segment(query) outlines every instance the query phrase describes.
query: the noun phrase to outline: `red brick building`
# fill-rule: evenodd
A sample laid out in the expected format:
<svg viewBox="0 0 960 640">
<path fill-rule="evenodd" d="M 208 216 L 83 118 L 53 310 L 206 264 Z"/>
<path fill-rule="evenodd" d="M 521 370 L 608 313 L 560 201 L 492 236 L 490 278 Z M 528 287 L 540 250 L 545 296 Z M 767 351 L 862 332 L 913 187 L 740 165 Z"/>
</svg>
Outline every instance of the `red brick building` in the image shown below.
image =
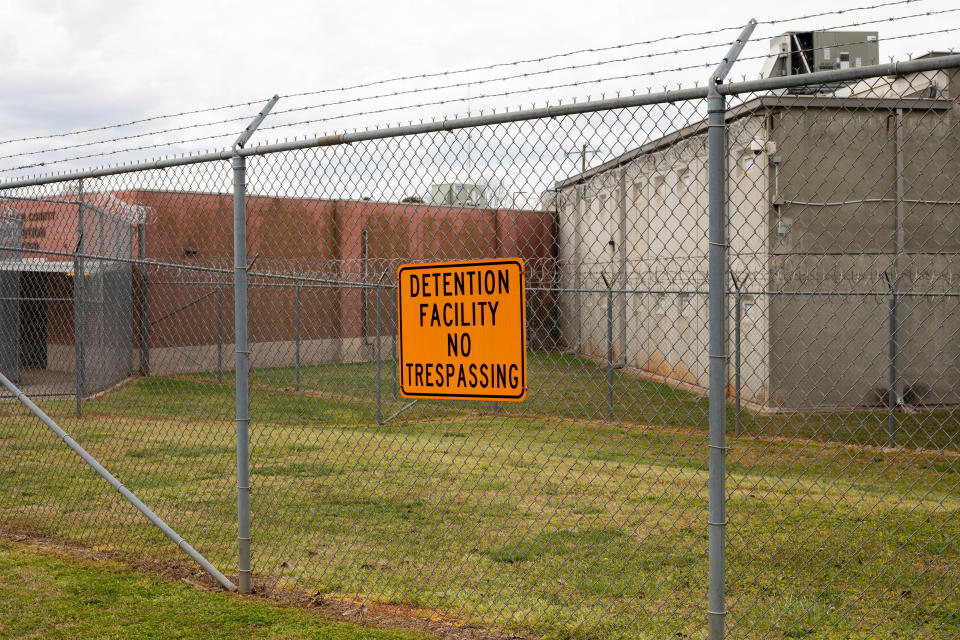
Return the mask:
<svg viewBox="0 0 960 640">
<path fill-rule="evenodd" d="M 112 384 L 121 372 L 141 369 L 157 373 L 232 367 L 233 315 L 232 276 L 232 195 L 162 191 L 127 191 L 84 195 L 68 194 L 42 200 L 5 200 L 0 206 L 22 221 L 22 250 L 15 260 L 9 250 L 1 267 L 6 274 L 20 273 L 19 359 L 23 367 L 71 371 L 80 355 L 86 369 L 107 360 L 107 371 L 91 377 L 90 390 Z M 410 261 L 504 257 L 520 257 L 526 262 L 528 282 L 538 286 L 528 294 L 530 346 L 549 343 L 553 330 L 551 293 L 539 290 L 552 281 L 555 246 L 554 214 L 547 212 L 506 209 L 482 209 L 398 203 L 248 196 L 248 254 L 252 261 L 249 312 L 253 367 L 292 365 L 298 333 L 301 362 L 369 360 L 378 303 L 381 316 L 381 335 L 390 341 L 395 333 L 393 280 L 397 265 Z M 78 355 L 75 316 L 83 317 L 83 353 Z M 75 264 L 81 221 L 84 232 L 81 263 Z M 79 285 L 73 280 L 76 266 L 82 266 L 85 276 Z M 358 286 L 377 282 L 382 275 L 383 290 Z M 78 313 L 77 292 L 85 302 Z"/>
</svg>

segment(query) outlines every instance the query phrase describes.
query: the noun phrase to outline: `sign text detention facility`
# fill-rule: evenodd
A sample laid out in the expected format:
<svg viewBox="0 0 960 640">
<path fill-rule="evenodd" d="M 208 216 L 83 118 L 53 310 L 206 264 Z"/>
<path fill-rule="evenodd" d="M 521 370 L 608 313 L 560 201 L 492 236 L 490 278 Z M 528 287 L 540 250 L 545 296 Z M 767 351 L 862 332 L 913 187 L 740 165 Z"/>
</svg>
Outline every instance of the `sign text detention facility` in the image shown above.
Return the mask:
<svg viewBox="0 0 960 640">
<path fill-rule="evenodd" d="M 521 401 L 526 393 L 525 304 L 523 262 L 517 258 L 473 261 L 409 264 L 398 268 L 399 362 L 400 390 L 404 396 L 418 398 L 441 398 Z"/>
</svg>

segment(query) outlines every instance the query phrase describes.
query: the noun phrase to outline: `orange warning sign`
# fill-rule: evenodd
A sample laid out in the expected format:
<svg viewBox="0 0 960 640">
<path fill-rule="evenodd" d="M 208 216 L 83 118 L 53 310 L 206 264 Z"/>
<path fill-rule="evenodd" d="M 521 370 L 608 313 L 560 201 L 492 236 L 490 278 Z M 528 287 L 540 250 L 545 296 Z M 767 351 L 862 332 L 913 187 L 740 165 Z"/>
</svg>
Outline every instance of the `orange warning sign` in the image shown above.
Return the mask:
<svg viewBox="0 0 960 640">
<path fill-rule="evenodd" d="M 524 265 L 520 258 L 402 265 L 398 270 L 399 377 L 402 395 L 415 398 L 441 398 L 522 401 L 526 393 L 526 376 Z"/>
</svg>

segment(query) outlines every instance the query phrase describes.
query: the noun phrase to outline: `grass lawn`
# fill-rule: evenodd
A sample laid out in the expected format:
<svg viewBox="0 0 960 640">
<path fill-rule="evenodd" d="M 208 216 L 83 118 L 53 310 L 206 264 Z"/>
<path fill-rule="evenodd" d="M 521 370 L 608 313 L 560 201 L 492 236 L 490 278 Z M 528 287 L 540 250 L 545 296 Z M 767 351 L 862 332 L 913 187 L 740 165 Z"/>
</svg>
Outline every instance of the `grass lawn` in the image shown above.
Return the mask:
<svg viewBox="0 0 960 640">
<path fill-rule="evenodd" d="M 292 640 L 322 638 L 332 640 L 412 640 L 426 636 L 368 629 L 261 601 L 242 600 L 229 594 L 203 591 L 179 581 L 169 580 L 131 571 L 115 563 L 85 560 L 29 546 L 0 541 L 0 638 L 86 639 L 169 638 L 195 639 L 237 637 Z"/>
<path fill-rule="evenodd" d="M 254 572 L 274 589 L 304 589 L 342 598 L 408 605 L 446 619 L 556 638 L 705 637 L 707 576 L 707 401 L 665 386 L 616 373 L 614 422 L 605 423 L 605 370 L 579 358 L 534 355 L 530 363 L 530 398 L 524 404 L 479 405 L 421 402 L 380 426 L 375 421 L 375 366 L 368 364 L 304 367 L 302 394 L 282 390 L 294 386 L 290 369 L 258 371 L 252 376 L 252 483 Z M 745 416 L 745 434 L 731 440 L 728 455 L 728 622 L 730 637 L 885 638 L 910 636 L 951 638 L 960 635 L 960 462 L 956 411 L 898 416 L 898 434 L 907 442 L 940 451 L 884 450 L 885 414 Z M 235 573 L 235 466 L 232 386 L 194 377 L 144 379 L 112 395 L 85 402 L 86 419 L 72 417 L 72 401 L 43 403 L 61 425 L 225 573 Z M 0 405 L 0 517 L 0 526 L 149 557 L 179 558 L 178 552 L 19 405 Z M 383 417 L 406 405 L 392 397 L 389 368 L 383 367 Z"/>
<path fill-rule="evenodd" d="M 559 417 L 575 420 L 605 421 L 608 417 L 605 368 L 581 357 L 549 353 L 531 353 L 528 357 L 529 390 L 527 400 L 522 403 L 501 403 L 497 405 L 498 415 Z M 884 408 L 873 410 L 827 413 L 800 413 L 756 414 L 743 410 L 741 414 L 741 431 L 748 435 L 808 438 L 887 447 L 888 413 Z M 612 388 L 612 421 L 632 424 L 706 428 L 708 423 L 708 401 L 665 384 L 643 380 L 615 369 Z M 375 421 L 377 367 L 375 361 L 351 364 L 301 367 L 301 390 L 323 390 L 328 397 L 336 399 L 344 421 Z M 895 414 L 897 444 L 914 448 L 960 450 L 960 410 L 931 410 Z M 457 415 L 465 409 L 492 413 L 491 403 L 421 401 L 413 414 L 419 417 Z M 382 417 L 386 418 L 407 404 L 407 399 L 393 397 L 394 363 L 383 360 L 380 370 Z M 296 377 L 295 370 L 287 367 L 251 371 L 251 383 L 278 389 L 294 389 Z M 266 418 L 287 421 L 300 415 L 312 420 L 317 415 L 295 403 L 277 401 L 261 406 Z M 735 412 L 730 405 L 727 418 L 732 434 Z M 211 380 L 209 375 L 196 375 L 195 380 Z M 225 372 L 225 380 L 232 383 L 232 372 Z M 222 410 L 229 412 L 234 408 L 228 403 Z M 268 415 L 275 409 L 280 415 Z"/>
</svg>

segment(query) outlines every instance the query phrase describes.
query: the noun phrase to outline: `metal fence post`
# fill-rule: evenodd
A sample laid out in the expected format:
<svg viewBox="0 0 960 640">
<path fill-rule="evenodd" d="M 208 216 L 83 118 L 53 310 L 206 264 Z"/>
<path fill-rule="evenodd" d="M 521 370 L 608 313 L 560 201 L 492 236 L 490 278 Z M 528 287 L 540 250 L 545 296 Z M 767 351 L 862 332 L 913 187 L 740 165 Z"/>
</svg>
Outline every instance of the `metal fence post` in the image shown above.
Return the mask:
<svg viewBox="0 0 960 640">
<path fill-rule="evenodd" d="M 83 179 L 78 180 L 77 241 L 75 247 L 73 264 L 74 274 L 74 324 L 75 354 L 75 395 L 76 399 L 75 406 L 76 418 L 82 417 L 82 399 L 84 395 L 85 358 L 84 349 L 84 271 L 85 267 L 83 258 L 84 246 L 84 226 Z"/>
<path fill-rule="evenodd" d="M 897 363 L 898 339 L 898 308 L 898 296 L 895 278 L 891 278 L 885 271 L 884 275 L 889 287 L 889 307 L 888 370 L 889 378 L 888 401 L 887 445 L 891 448 L 896 446 L 895 434 L 896 424 L 895 412 L 900 400 L 897 387 L 898 376 Z"/>
<path fill-rule="evenodd" d="M 235 377 L 237 472 L 238 530 L 238 589 L 241 594 L 251 593 L 250 534 L 250 491 L 249 437 L 249 364 L 248 325 L 248 276 L 246 222 L 246 162 L 240 151 L 278 100 L 280 96 L 274 96 L 234 143 L 231 160 L 233 180 L 234 281 L 235 295 L 235 350 L 236 354 Z"/>
<path fill-rule="evenodd" d="M 628 288 L 627 284 L 629 280 L 627 272 L 628 266 L 628 203 L 627 166 L 625 165 L 619 174 L 619 200 L 619 225 L 617 241 L 620 245 L 616 248 L 618 256 L 618 263 L 617 274 L 614 280 L 624 292 L 618 295 L 618 310 L 617 315 L 619 319 L 618 340 L 620 347 L 619 360 L 623 365 L 627 365 L 628 342 L 627 331 L 627 321 L 629 300 L 626 292 Z"/>
<path fill-rule="evenodd" d="M 904 175 L 904 117 L 902 108 L 897 108 L 894 116 L 895 130 L 895 168 L 896 172 L 895 183 L 896 206 L 894 210 L 895 216 L 893 240 L 894 248 L 893 276 L 890 282 L 889 373 L 890 378 L 888 428 L 888 446 L 892 448 L 896 446 L 895 435 L 895 413 L 897 406 L 904 405 L 904 391 L 898 368 L 898 319 L 899 294 L 904 272 L 904 246 L 905 242 L 904 211 L 905 184 Z"/>
<path fill-rule="evenodd" d="M 150 373 L 150 332 L 149 309 L 149 285 L 147 279 L 147 266 L 141 262 L 146 260 L 146 222 L 145 220 L 138 225 L 138 256 L 141 261 L 139 266 L 140 282 L 140 374 L 147 377 Z"/>
<path fill-rule="evenodd" d="M 361 313 L 363 341 L 364 345 L 370 345 L 368 315 L 369 317 L 369 306 L 368 291 L 365 285 L 360 289 L 361 303 Z M 365 229 L 361 231 L 361 274 L 364 285 L 368 282 L 369 272 L 369 244 L 368 231 Z"/>
<path fill-rule="evenodd" d="M 375 347 L 376 359 L 376 405 L 377 425 L 382 424 L 381 379 L 381 311 L 380 288 L 385 272 L 382 272 L 377 282 L 375 291 L 376 299 L 376 309 L 375 313 L 376 329 Z"/>
<path fill-rule="evenodd" d="M 708 117 L 709 201 L 709 252 L 708 256 L 709 306 L 709 466 L 708 549 L 709 561 L 708 594 L 708 636 L 710 640 L 722 640 L 724 636 L 725 598 L 725 464 L 726 442 L 725 426 L 727 362 L 726 335 L 726 262 L 727 258 L 725 192 L 727 143 L 726 138 L 725 99 L 716 87 L 723 81 L 756 25 L 756 20 L 750 20 L 709 80 L 707 100 Z"/>
<path fill-rule="evenodd" d="M 222 286 L 218 283 L 216 287 L 216 309 L 217 331 L 217 378 L 218 382 L 222 382 L 223 366 L 222 358 L 223 344 L 223 331 L 222 308 Z"/>
<path fill-rule="evenodd" d="M 301 337 L 301 309 L 300 286 L 299 282 L 295 282 L 295 378 L 295 390 L 300 392 L 301 386 L 301 347 L 300 343 Z"/>
<path fill-rule="evenodd" d="M 898 339 L 897 332 L 897 291 L 892 287 L 890 298 L 889 337 L 889 382 L 890 386 L 889 395 L 888 430 L 888 447 L 895 448 L 895 412 L 898 401 L 897 392 L 897 343 Z"/>
<path fill-rule="evenodd" d="M 736 275 L 731 272 L 731 278 L 735 287 L 734 336 L 734 369 L 735 381 L 734 385 L 735 397 L 735 415 L 734 435 L 738 436 L 740 432 L 741 420 L 741 324 L 742 304 L 741 283 L 737 280 Z"/>
<path fill-rule="evenodd" d="M 236 424 L 238 521 L 238 586 L 241 593 L 250 593 L 251 581 L 250 548 L 250 492 L 249 469 L 249 396 L 248 382 L 249 370 L 249 357 L 247 315 L 246 217 L 245 198 L 245 159 L 236 153 L 232 159 L 234 179 L 234 275 L 235 301 L 235 335 L 236 367 L 235 378 Z"/>
<path fill-rule="evenodd" d="M 581 257 L 580 252 L 583 245 L 583 235 L 581 231 L 581 220 L 585 217 L 582 210 L 583 204 L 586 200 L 586 194 L 587 184 L 585 183 L 574 190 L 576 195 L 574 213 L 574 253 L 572 258 L 574 271 L 573 276 L 573 283 L 575 291 L 575 311 L 574 315 L 576 324 L 575 338 L 576 344 L 576 353 L 582 353 L 583 349 L 582 328 L 582 309 L 583 301 L 581 267 Z"/>
<path fill-rule="evenodd" d="M 600 274 L 607 289 L 606 301 L 607 331 L 607 355 L 606 378 L 606 393 L 607 419 L 612 421 L 613 417 L 613 293 L 612 284 L 607 278 L 605 274 Z"/>
<path fill-rule="evenodd" d="M 394 400 L 398 400 L 398 377 L 399 373 L 398 352 L 397 354 L 399 331 L 398 325 L 397 298 L 397 284 L 395 283 L 392 288 L 391 300 L 393 301 L 393 311 L 392 315 L 393 321 L 393 328 L 391 332 L 392 338 L 391 345 L 392 367 L 392 395 Z"/>
<path fill-rule="evenodd" d="M 105 369 L 106 359 L 104 322 L 106 307 L 105 277 L 103 272 L 105 252 L 104 241 L 104 211 L 97 207 L 96 211 L 98 220 L 97 234 L 98 238 L 97 267 L 97 274 L 96 278 L 98 294 L 98 307 L 97 320 L 94 324 L 97 334 L 97 354 L 95 358 L 97 371 L 96 390 L 98 391 L 104 388 L 106 384 L 106 373 Z"/>
</svg>

